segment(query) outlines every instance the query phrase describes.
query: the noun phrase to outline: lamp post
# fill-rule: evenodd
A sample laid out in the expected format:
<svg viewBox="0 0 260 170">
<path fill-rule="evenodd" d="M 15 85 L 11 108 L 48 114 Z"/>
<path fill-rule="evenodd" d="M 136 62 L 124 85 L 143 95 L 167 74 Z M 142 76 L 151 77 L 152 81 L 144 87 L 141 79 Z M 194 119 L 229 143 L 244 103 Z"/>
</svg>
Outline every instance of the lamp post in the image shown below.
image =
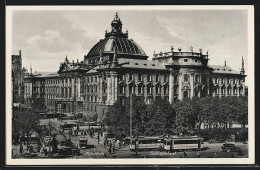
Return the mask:
<svg viewBox="0 0 260 170">
<path fill-rule="evenodd" d="M 47 157 L 50 157 L 50 148 L 51 138 L 50 125 L 50 116 L 49 119 L 49 125 L 48 123 L 49 129 L 49 156 Z"/>
<path fill-rule="evenodd" d="M 131 92 L 130 97 L 130 138 L 133 138 L 132 129 L 132 117 L 133 107 L 132 109 L 133 105 L 133 100 L 132 102 L 133 98 L 132 100 L 133 96 L 133 95 Z"/>
</svg>

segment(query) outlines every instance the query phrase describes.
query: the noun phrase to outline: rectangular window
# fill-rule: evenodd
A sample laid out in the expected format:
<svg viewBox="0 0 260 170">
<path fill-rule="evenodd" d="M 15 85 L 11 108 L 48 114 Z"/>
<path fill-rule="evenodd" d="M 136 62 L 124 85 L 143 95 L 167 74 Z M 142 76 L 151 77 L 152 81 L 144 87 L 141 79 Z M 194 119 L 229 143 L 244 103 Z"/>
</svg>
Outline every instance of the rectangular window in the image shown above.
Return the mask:
<svg viewBox="0 0 260 170">
<path fill-rule="evenodd" d="M 169 81 L 166 79 L 168 78 L 167 75 L 164 75 L 164 82 L 165 82 Z"/>
<path fill-rule="evenodd" d="M 156 82 L 159 82 L 159 78 L 160 78 L 158 74 L 156 76 Z"/>
<path fill-rule="evenodd" d="M 224 96 L 225 92 L 225 88 L 222 88 L 222 93 Z"/>
<path fill-rule="evenodd" d="M 167 86 L 164 86 L 164 94 L 167 94 L 167 90 L 168 90 Z"/>
<path fill-rule="evenodd" d="M 129 76 L 129 80 L 131 81 L 135 80 L 133 78 L 133 74 L 130 73 Z"/>
<path fill-rule="evenodd" d="M 138 87 L 138 94 L 142 94 L 142 86 L 140 84 Z"/>
<path fill-rule="evenodd" d="M 142 74 L 139 74 L 138 76 L 138 80 L 141 81 L 142 81 Z"/>
<path fill-rule="evenodd" d="M 236 88 L 232 89 L 235 90 L 233 92 L 235 96 L 237 93 L 237 89 Z"/>
<path fill-rule="evenodd" d="M 160 92 L 160 86 L 158 86 L 160 85 L 156 86 L 156 94 L 159 94 Z"/>
<path fill-rule="evenodd" d="M 147 76 L 147 81 L 152 81 L 152 77 L 149 73 Z"/>
</svg>

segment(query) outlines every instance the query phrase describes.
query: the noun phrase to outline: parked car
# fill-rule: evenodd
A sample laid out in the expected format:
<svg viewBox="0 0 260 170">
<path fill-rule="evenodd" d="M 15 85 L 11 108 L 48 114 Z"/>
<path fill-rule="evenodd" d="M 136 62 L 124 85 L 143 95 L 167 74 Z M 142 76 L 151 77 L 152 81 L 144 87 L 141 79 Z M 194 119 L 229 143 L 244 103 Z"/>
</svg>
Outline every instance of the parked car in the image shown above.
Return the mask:
<svg viewBox="0 0 260 170">
<path fill-rule="evenodd" d="M 221 146 L 223 152 L 234 152 L 241 151 L 241 148 L 237 146 L 235 146 L 235 144 L 230 143 L 227 143 L 223 144 L 223 146 Z"/>
</svg>

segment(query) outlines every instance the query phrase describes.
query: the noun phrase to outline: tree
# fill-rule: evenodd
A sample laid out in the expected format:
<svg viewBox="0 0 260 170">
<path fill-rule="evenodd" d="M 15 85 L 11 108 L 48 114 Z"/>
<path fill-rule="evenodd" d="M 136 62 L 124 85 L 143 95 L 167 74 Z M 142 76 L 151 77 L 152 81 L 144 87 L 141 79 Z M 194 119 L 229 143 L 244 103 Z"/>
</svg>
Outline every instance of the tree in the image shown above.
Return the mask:
<svg viewBox="0 0 260 170">
<path fill-rule="evenodd" d="M 157 98 L 151 102 L 152 103 L 148 105 L 147 114 L 146 118 L 144 119 L 146 128 L 145 129 L 145 135 L 151 136 L 156 135 L 170 135 L 174 133 L 175 125 L 175 119 L 176 115 L 175 111 L 168 101 L 168 100 L 160 98 Z"/>
<path fill-rule="evenodd" d="M 196 99 L 193 100 L 189 99 L 185 99 L 182 101 L 178 101 L 174 104 L 174 108 L 176 112 L 176 130 L 179 134 L 181 133 L 184 135 L 188 135 L 193 134 L 197 123 L 199 112 L 200 114 L 200 109 L 197 104 Z"/>
<path fill-rule="evenodd" d="M 30 108 L 25 108 L 19 107 L 21 108 L 13 108 L 13 112 L 12 129 L 13 137 L 17 135 L 20 140 L 25 136 L 27 136 L 27 145 L 29 145 L 29 143 L 32 131 L 33 132 L 39 132 L 40 129 L 39 124 L 39 119 L 37 114 L 33 112 L 34 111 Z"/>
<path fill-rule="evenodd" d="M 118 101 L 113 105 L 108 108 L 108 111 L 106 116 L 104 120 L 104 123 L 109 126 L 108 131 L 109 133 L 114 134 L 117 138 L 121 139 L 129 135 L 130 129 L 130 99 L 129 97 L 125 99 L 124 103 Z M 142 98 L 137 96 L 133 95 L 133 112 L 132 119 L 133 135 L 136 136 L 140 135 L 144 135 L 144 121 L 147 110 L 147 107 Z"/>
<path fill-rule="evenodd" d="M 237 107 L 237 111 L 238 109 L 237 114 L 236 121 L 241 124 L 242 124 L 243 128 L 245 128 L 245 125 L 248 124 L 248 97 L 246 96 L 242 96 L 237 99 L 238 102 Z"/>
</svg>

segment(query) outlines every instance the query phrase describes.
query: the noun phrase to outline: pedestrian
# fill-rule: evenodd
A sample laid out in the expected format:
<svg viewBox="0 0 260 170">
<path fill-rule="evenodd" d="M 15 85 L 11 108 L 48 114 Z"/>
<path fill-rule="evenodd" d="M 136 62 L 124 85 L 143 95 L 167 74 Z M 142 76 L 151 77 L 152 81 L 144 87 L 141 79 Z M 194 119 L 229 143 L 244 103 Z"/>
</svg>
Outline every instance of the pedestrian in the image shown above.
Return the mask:
<svg viewBox="0 0 260 170">
<path fill-rule="evenodd" d="M 47 155 L 47 148 L 45 146 L 43 150 L 45 155 L 46 157 Z"/>
<path fill-rule="evenodd" d="M 200 153 L 198 151 L 197 156 L 197 158 L 200 158 Z"/>
<path fill-rule="evenodd" d="M 103 143 L 104 147 L 105 147 L 107 143 L 107 139 L 105 138 Z"/>
<path fill-rule="evenodd" d="M 113 149 L 113 153 L 115 150 L 115 141 L 113 139 L 113 147 L 112 145 Z"/>
<path fill-rule="evenodd" d="M 24 154 L 23 153 L 23 146 L 21 142 L 20 144 L 20 155 Z"/>
<path fill-rule="evenodd" d="M 119 149 L 121 149 L 121 141 L 119 141 Z"/>
<path fill-rule="evenodd" d="M 109 143 L 109 152 L 111 155 L 112 144 L 110 140 Z"/>
<path fill-rule="evenodd" d="M 233 152 L 231 156 L 233 159 L 235 156 Z"/>
</svg>

